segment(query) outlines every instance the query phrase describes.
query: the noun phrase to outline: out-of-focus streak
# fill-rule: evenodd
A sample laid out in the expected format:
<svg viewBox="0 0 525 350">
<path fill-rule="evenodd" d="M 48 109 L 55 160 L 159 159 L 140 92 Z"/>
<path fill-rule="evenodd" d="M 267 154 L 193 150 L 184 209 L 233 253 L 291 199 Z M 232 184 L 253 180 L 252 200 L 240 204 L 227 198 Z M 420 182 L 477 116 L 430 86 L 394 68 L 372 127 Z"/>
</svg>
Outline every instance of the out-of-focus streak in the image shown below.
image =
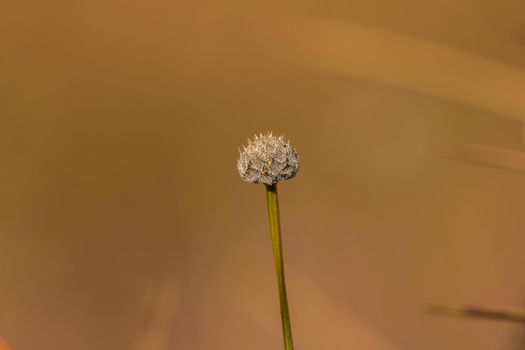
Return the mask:
<svg viewBox="0 0 525 350">
<path fill-rule="evenodd" d="M 443 316 L 458 317 L 477 318 L 495 320 L 514 322 L 521 323 L 525 323 L 525 310 L 493 309 L 481 306 L 460 306 L 438 305 L 430 305 L 426 307 L 426 311 L 431 314 Z"/>
<path fill-rule="evenodd" d="M 525 172 L 525 152 L 484 145 L 461 143 L 449 143 L 442 145 L 436 149 L 436 156 L 448 159 L 503 169 Z"/>
<path fill-rule="evenodd" d="M 289 64 L 293 66 L 302 65 L 318 71 L 370 81 L 416 91 L 428 95 L 451 100 L 508 117 L 525 120 L 525 71 L 469 52 L 432 42 L 382 30 L 349 23 L 302 17 L 289 16 L 276 18 L 274 23 L 268 26 L 271 39 L 265 47 L 265 52 L 271 59 Z"/>
<path fill-rule="evenodd" d="M 294 341 L 300 349 L 324 349 L 341 350 L 351 348 L 377 350 L 397 350 L 395 343 L 365 324 L 348 312 L 347 308 L 337 302 L 317 283 L 302 272 L 288 265 L 287 274 L 293 282 L 293 289 L 301 292 L 294 294 L 290 301 L 292 305 L 306 305 L 310 307 L 303 307 L 294 314 L 292 311 L 292 326 L 296 332 Z M 256 286 L 250 293 L 245 293 L 233 299 L 233 306 L 245 313 L 251 315 L 252 319 L 270 331 L 275 333 L 279 332 L 279 320 L 272 316 L 271 308 L 261 303 L 253 303 L 252 296 L 269 291 L 275 292 L 271 288 L 267 290 L 260 286 Z M 300 334 L 310 334 L 306 342 Z M 311 336 L 316 333 L 319 336 Z"/>
<path fill-rule="evenodd" d="M 163 350 L 168 348 L 168 335 L 170 324 L 180 305 L 180 290 L 176 284 L 164 282 L 152 290 L 146 305 L 145 315 L 141 329 L 132 350 Z"/>
<path fill-rule="evenodd" d="M 0 350 L 12 350 L 12 349 L 4 338 L 0 337 Z"/>
</svg>

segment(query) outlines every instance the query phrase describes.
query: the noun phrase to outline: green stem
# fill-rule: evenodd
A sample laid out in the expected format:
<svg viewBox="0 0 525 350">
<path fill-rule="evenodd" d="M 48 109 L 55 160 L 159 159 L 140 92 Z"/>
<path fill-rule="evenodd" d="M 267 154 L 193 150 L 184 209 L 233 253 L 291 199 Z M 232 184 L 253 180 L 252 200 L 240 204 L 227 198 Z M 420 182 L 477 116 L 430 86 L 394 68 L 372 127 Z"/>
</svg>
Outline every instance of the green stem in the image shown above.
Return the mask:
<svg viewBox="0 0 525 350">
<path fill-rule="evenodd" d="M 285 350 L 293 350 L 293 345 L 290 320 L 285 281 L 285 277 L 283 259 L 279 213 L 278 198 L 277 189 L 276 185 L 266 185 L 266 191 L 267 205 L 272 241 L 274 260 L 277 277 L 279 293 L 281 316 Z"/>
</svg>

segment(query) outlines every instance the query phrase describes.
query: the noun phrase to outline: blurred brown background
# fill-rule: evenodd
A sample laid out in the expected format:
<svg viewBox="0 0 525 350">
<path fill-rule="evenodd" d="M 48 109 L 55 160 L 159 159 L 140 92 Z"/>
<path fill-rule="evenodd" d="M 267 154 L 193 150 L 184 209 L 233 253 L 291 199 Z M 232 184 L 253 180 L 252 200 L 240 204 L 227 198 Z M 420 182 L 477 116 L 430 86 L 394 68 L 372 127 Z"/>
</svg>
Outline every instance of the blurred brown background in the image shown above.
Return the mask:
<svg viewBox="0 0 525 350">
<path fill-rule="evenodd" d="M 522 120 L 525 116 L 525 2 L 518 0 L 490 1 L 470 0 L 270 1 L 20 1 L 1 4 L 0 21 L 0 332 L 16 350 L 122 350 L 281 349 L 281 339 L 277 296 L 262 186 L 241 183 L 235 168 L 238 147 L 256 132 L 285 133 L 300 152 L 302 167 L 297 178 L 280 186 L 289 297 L 297 349 L 517 350 L 525 347 L 525 327 L 497 322 L 436 318 L 422 313 L 422 304 L 433 302 L 525 307 L 524 253 L 525 188 Z M 442 145 L 458 144 L 490 147 L 476 156 L 439 157 Z"/>
</svg>

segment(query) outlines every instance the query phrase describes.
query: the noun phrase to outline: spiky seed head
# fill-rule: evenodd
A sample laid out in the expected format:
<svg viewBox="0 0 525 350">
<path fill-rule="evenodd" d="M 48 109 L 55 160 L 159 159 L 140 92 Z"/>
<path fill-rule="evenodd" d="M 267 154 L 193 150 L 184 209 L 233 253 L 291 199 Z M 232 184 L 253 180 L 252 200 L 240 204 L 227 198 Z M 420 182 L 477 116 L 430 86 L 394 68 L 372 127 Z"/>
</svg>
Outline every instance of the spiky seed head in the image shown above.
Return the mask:
<svg viewBox="0 0 525 350">
<path fill-rule="evenodd" d="M 254 136 L 253 140 L 248 139 L 248 145 L 244 147 L 242 151 L 240 150 L 240 156 L 237 163 L 237 167 L 241 177 L 244 181 L 269 185 L 273 185 L 281 181 L 289 179 L 295 176 L 299 167 L 299 160 L 296 150 L 291 146 L 289 142 L 284 141 L 282 136 L 277 137 L 272 135 L 272 132 L 265 135 L 261 134 Z"/>
</svg>

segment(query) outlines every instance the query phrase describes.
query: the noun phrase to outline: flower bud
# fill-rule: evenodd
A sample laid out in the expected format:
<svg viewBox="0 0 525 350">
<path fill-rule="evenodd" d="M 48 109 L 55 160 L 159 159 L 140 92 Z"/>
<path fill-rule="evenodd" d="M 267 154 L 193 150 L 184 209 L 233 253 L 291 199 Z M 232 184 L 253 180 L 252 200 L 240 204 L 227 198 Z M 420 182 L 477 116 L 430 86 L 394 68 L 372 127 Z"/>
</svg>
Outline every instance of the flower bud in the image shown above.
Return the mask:
<svg viewBox="0 0 525 350">
<path fill-rule="evenodd" d="M 248 145 L 242 149 L 237 165 L 238 170 L 242 179 L 249 182 L 256 183 L 262 183 L 268 185 L 273 185 L 283 180 L 289 179 L 295 176 L 299 167 L 299 161 L 298 156 L 294 148 L 289 143 L 284 141 L 282 136 L 276 137 L 270 133 L 266 135 L 259 134 L 255 136 L 253 140 L 248 140 Z"/>
</svg>

